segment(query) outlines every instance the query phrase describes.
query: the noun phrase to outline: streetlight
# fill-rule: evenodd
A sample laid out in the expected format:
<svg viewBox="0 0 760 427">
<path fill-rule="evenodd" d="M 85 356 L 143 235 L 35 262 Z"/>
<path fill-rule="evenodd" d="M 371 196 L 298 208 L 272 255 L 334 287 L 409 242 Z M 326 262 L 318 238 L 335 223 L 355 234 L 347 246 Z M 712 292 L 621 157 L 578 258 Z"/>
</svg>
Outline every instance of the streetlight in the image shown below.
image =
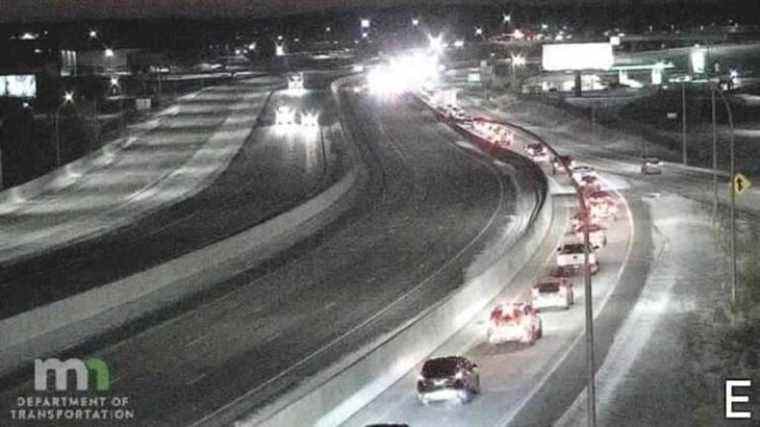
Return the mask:
<svg viewBox="0 0 760 427">
<path fill-rule="evenodd" d="M 443 50 L 444 47 L 443 42 L 443 36 L 444 35 L 440 34 L 436 37 L 435 37 L 430 34 L 428 34 L 429 44 L 430 42 L 430 48 L 436 55 L 440 54 Z"/>
<path fill-rule="evenodd" d="M 503 14 L 503 23 L 505 24 L 509 24 L 511 21 L 511 14 Z"/>
<path fill-rule="evenodd" d="M 74 103 L 74 96 L 73 92 L 65 92 L 63 101 L 57 109 L 56 111 L 55 120 L 56 146 L 56 167 L 60 167 L 61 161 L 60 138 L 60 129 L 59 125 L 60 119 L 60 112 L 62 108 L 70 103 Z"/>
<path fill-rule="evenodd" d="M 419 25 L 419 19 L 417 18 L 413 18 L 412 20 L 412 24 L 415 28 L 416 27 Z"/>
<path fill-rule="evenodd" d="M 713 127 L 713 171 L 714 205 L 713 204 L 714 218 L 717 214 L 718 193 L 717 178 L 717 133 L 716 126 L 715 93 L 719 95 L 726 108 L 730 129 L 730 165 L 729 169 L 730 189 L 730 250 L 731 302 L 734 309 L 736 302 L 737 269 L 736 250 L 736 222 L 735 207 L 736 191 L 733 180 L 736 174 L 735 159 L 735 136 L 733 115 L 731 107 L 722 89 L 715 84 L 711 84 L 711 92 Z"/>
<path fill-rule="evenodd" d="M 483 31 L 482 27 L 476 27 L 475 31 L 475 35 L 477 36 L 481 36 L 483 35 Z"/>
<path fill-rule="evenodd" d="M 98 34 L 96 30 L 90 30 L 89 33 L 89 37 L 92 39 L 94 39 L 98 37 Z"/>
<path fill-rule="evenodd" d="M 113 49 L 110 48 L 106 48 L 104 52 L 105 57 L 110 58 L 114 57 L 115 53 L 114 53 Z"/>
<path fill-rule="evenodd" d="M 371 22 L 369 19 L 363 18 L 360 23 L 361 23 L 361 27 L 362 29 L 366 29 L 370 28 L 371 24 Z"/>
<path fill-rule="evenodd" d="M 123 93 L 121 93 L 119 81 L 118 77 L 112 76 L 110 80 L 110 84 L 112 89 L 114 89 L 118 91 L 120 110 L 120 127 L 123 131 L 126 127 L 124 111 L 124 98 Z M 96 114 L 97 116 L 97 111 Z"/>
<path fill-rule="evenodd" d="M 516 90 L 517 82 L 516 75 L 516 71 L 517 67 L 526 66 L 526 59 L 523 55 L 519 54 L 511 54 L 511 73 L 512 81 L 511 85 L 513 90 Z"/>
</svg>

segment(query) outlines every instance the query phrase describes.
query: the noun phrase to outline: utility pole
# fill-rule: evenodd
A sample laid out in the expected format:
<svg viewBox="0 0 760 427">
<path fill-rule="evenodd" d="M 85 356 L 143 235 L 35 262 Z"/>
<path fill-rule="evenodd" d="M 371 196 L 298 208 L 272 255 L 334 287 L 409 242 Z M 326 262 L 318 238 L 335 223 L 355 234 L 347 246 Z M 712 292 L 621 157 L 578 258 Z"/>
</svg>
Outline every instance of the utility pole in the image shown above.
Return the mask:
<svg viewBox="0 0 760 427">
<path fill-rule="evenodd" d="M 736 174 L 735 165 L 735 146 L 734 129 L 732 111 L 721 90 L 721 96 L 727 108 L 729 121 L 731 129 L 730 140 L 730 192 L 731 206 L 730 211 L 731 221 L 731 243 L 730 247 L 731 263 L 731 302 L 735 310 L 736 304 L 737 267 L 736 250 L 736 226 L 735 203 L 736 193 L 733 179 Z"/>
<path fill-rule="evenodd" d="M 735 310 L 737 299 L 737 269 L 736 246 L 736 221 L 735 208 L 736 190 L 734 186 L 734 178 L 736 174 L 735 159 L 735 140 L 734 123 L 732 111 L 730 104 L 721 89 L 716 87 L 715 91 L 717 91 L 726 108 L 730 127 L 730 166 L 729 170 L 730 180 L 730 253 L 731 301 L 732 306 Z"/>
<path fill-rule="evenodd" d="M 685 80 L 682 84 L 682 150 L 683 164 L 687 166 L 687 138 L 686 133 L 687 129 L 686 118 L 686 92 L 685 88 L 686 84 Z"/>
<path fill-rule="evenodd" d="M 590 253 L 590 238 L 589 234 L 590 226 L 590 215 L 584 198 L 579 187 L 577 191 L 579 192 L 579 201 L 581 204 L 581 215 L 583 216 L 584 238 L 584 281 L 586 329 L 586 338 L 587 370 L 588 374 L 587 383 L 587 425 L 590 427 L 596 427 L 595 392 L 594 349 L 593 315 L 592 298 L 591 267 L 589 263 Z"/>
<path fill-rule="evenodd" d="M 716 97 L 715 93 L 716 89 L 711 83 L 711 96 L 712 118 L 712 158 L 713 180 L 713 191 L 714 195 L 713 202 L 713 213 L 712 217 L 714 222 L 717 220 L 718 206 L 718 182 L 717 171 L 718 167 L 717 156 L 717 128 L 716 105 Z"/>
</svg>

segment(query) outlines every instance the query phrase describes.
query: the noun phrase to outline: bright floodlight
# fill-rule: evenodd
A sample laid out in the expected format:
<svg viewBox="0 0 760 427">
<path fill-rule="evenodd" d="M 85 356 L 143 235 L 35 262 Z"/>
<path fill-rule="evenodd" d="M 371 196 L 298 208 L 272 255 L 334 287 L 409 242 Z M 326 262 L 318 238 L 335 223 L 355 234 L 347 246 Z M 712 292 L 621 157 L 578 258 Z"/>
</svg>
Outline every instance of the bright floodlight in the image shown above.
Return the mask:
<svg viewBox="0 0 760 427">
<path fill-rule="evenodd" d="M 295 124 L 295 113 L 290 107 L 286 106 L 279 106 L 276 111 L 275 124 L 278 126 L 289 126 Z"/>
<path fill-rule="evenodd" d="M 113 57 L 115 54 L 112 48 L 106 48 L 104 53 L 106 57 Z"/>
<path fill-rule="evenodd" d="M 361 19 L 361 28 L 365 29 L 370 28 L 371 23 L 369 19 Z"/>
<path fill-rule="evenodd" d="M 421 53 L 417 53 L 404 55 L 391 60 L 389 65 L 375 68 L 368 73 L 367 81 L 371 92 L 375 94 L 386 95 L 396 95 L 408 90 L 419 90 L 425 85 L 438 79 L 439 70 L 437 60 Z"/>
<path fill-rule="evenodd" d="M 318 125 L 318 114 L 316 113 L 304 113 L 301 118 L 301 125 L 307 127 L 317 127 Z"/>
<path fill-rule="evenodd" d="M 511 22 L 511 14 L 504 14 L 503 17 L 503 23 L 507 23 Z"/>
<path fill-rule="evenodd" d="M 441 53 L 443 50 L 443 38 L 442 34 L 440 34 L 436 37 L 432 36 L 432 35 L 428 34 L 428 38 L 430 43 L 430 50 L 437 54 Z"/>
<path fill-rule="evenodd" d="M 278 44 L 276 44 L 276 56 L 284 56 L 285 52 L 284 49 L 284 45 Z"/>
<path fill-rule="evenodd" d="M 690 57 L 692 69 L 693 73 L 699 74 L 704 73 L 705 69 L 706 62 L 705 55 L 705 50 L 701 49 L 696 49 L 691 52 Z"/>
<path fill-rule="evenodd" d="M 73 92 L 66 92 L 64 95 L 64 102 L 68 103 L 69 102 L 73 102 L 74 96 Z"/>
<path fill-rule="evenodd" d="M 515 66 L 522 66 L 526 65 L 526 59 L 523 55 L 519 54 L 515 55 L 514 53 L 513 55 L 511 55 L 512 64 Z"/>
</svg>

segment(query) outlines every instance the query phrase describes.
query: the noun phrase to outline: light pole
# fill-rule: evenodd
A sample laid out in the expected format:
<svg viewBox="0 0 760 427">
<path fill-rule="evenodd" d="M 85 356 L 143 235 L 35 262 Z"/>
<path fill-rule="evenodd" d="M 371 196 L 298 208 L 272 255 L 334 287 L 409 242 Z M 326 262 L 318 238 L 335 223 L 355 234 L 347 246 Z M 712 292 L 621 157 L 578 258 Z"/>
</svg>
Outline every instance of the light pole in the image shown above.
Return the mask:
<svg viewBox="0 0 760 427">
<path fill-rule="evenodd" d="M 718 182 L 717 171 L 718 167 L 717 156 L 717 129 L 716 106 L 716 98 L 715 93 L 716 89 L 711 83 L 711 96 L 712 118 L 712 158 L 713 180 L 713 190 L 714 194 L 713 207 L 713 213 L 712 217 L 714 222 L 716 221 L 718 208 Z"/>
<path fill-rule="evenodd" d="M 730 128 L 730 164 L 729 168 L 730 200 L 730 267 L 731 289 L 731 303 L 734 308 L 736 304 L 737 270 L 736 247 L 736 222 L 735 207 L 736 191 L 733 180 L 736 174 L 735 157 L 735 133 L 732 109 L 724 93 L 719 86 L 711 83 L 712 118 L 713 122 L 713 147 L 712 151 L 713 183 L 714 196 L 713 205 L 713 217 L 717 219 L 718 200 L 717 153 L 717 139 L 716 100 L 715 93 L 719 95 L 726 109 Z"/>
<path fill-rule="evenodd" d="M 731 260 L 730 264 L 731 284 L 731 302 L 735 309 L 736 301 L 737 269 L 736 250 L 736 229 L 735 204 L 736 192 L 734 186 L 733 179 L 736 174 L 735 165 L 735 144 L 734 125 L 732 111 L 731 107 L 722 90 L 717 90 L 727 110 L 728 117 L 730 128 L 730 169 L 729 173 L 730 177 L 730 230 L 731 234 L 730 243 L 730 254 Z"/>
<path fill-rule="evenodd" d="M 526 60 L 524 56 L 520 54 L 511 54 L 511 78 L 512 80 L 511 85 L 513 89 L 517 92 L 517 83 L 516 72 L 517 68 L 526 65 Z"/>
<path fill-rule="evenodd" d="M 118 77 L 114 76 L 110 80 L 110 84 L 111 88 L 116 90 L 119 97 L 120 119 L 120 130 L 123 132 L 126 126 L 125 124 L 124 107 L 124 99 L 122 91 L 120 86 Z"/>
<path fill-rule="evenodd" d="M 56 110 L 55 121 L 56 145 L 56 167 L 60 167 L 61 163 L 60 135 L 60 128 L 59 124 L 60 120 L 60 112 L 63 107 L 70 103 L 73 103 L 74 97 L 73 92 L 66 92 L 64 95 L 64 100 Z"/>
<path fill-rule="evenodd" d="M 687 82 L 683 81 L 681 86 L 682 90 L 682 160 L 684 165 L 687 165 L 687 138 L 686 133 L 687 129 L 686 118 L 686 83 Z"/>
</svg>

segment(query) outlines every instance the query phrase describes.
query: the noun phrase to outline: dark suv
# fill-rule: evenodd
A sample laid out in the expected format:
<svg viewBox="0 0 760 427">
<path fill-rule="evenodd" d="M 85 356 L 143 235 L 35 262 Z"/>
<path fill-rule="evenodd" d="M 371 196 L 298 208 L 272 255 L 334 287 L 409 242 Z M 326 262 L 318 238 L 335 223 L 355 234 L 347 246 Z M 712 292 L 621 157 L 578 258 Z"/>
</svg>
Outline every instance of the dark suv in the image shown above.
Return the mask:
<svg viewBox="0 0 760 427">
<path fill-rule="evenodd" d="M 424 364 L 417 381 L 417 391 L 418 397 L 423 404 L 427 404 L 432 401 L 456 399 L 463 403 L 471 400 L 474 395 L 480 393 L 480 382 L 478 365 L 465 358 L 460 356 L 445 357 L 429 359 Z"/>
</svg>

